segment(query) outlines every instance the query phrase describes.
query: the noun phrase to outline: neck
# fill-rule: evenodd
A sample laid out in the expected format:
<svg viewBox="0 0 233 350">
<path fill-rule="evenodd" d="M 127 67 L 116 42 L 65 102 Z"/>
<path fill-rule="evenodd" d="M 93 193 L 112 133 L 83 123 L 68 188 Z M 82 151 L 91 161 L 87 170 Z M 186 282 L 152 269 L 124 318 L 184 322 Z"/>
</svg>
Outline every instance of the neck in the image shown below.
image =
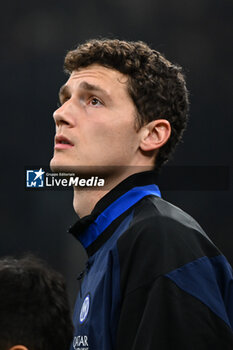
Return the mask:
<svg viewBox="0 0 233 350">
<path fill-rule="evenodd" d="M 77 187 L 74 187 L 74 191 L 73 206 L 75 211 L 81 219 L 84 216 L 89 215 L 92 211 L 99 200 L 103 197 L 111 190 L 121 182 L 128 177 L 134 173 L 136 172 L 134 171 L 130 172 L 128 169 L 128 171 L 118 175 L 114 177 L 108 177 L 105 181 L 105 186 L 100 189 L 97 188 L 84 190 L 86 189 L 83 188 L 81 189 Z"/>
<path fill-rule="evenodd" d="M 106 190 L 83 190 L 85 189 L 80 190 L 76 188 L 74 190 L 73 206 L 75 211 L 79 216 L 81 219 L 84 215 L 85 216 L 90 214 L 94 208 L 96 204 L 108 191 Z"/>
</svg>

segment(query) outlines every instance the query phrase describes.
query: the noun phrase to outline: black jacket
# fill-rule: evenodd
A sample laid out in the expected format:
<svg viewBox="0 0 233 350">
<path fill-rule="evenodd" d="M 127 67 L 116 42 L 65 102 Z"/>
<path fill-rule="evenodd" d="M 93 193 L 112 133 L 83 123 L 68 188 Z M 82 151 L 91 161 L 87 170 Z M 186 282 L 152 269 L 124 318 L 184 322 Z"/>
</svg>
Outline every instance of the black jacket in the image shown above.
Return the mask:
<svg viewBox="0 0 233 350">
<path fill-rule="evenodd" d="M 75 337 L 71 349 L 108 350 L 114 349 L 119 350 L 190 349 L 233 349 L 233 287 L 232 270 L 225 258 L 207 236 L 195 220 L 183 211 L 160 198 L 158 188 L 152 184 L 154 180 L 154 172 L 148 172 L 133 175 L 124 181 L 99 201 L 90 216 L 80 219 L 70 230 L 81 242 L 86 249 L 89 257 L 87 269 L 75 307 L 74 314 Z"/>
</svg>

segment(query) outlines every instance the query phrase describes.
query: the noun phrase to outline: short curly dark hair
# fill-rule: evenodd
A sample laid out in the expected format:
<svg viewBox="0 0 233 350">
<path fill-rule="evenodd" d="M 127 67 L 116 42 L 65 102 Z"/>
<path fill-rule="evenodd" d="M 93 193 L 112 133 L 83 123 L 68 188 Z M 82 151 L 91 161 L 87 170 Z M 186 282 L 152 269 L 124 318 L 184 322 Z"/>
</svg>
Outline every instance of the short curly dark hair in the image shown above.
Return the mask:
<svg viewBox="0 0 233 350">
<path fill-rule="evenodd" d="M 145 43 L 141 41 L 133 42 L 114 39 L 92 39 L 80 45 L 74 50 L 68 52 L 65 58 L 64 67 L 66 72 L 70 73 L 74 70 L 86 67 L 95 63 L 110 68 L 115 69 L 128 76 L 128 91 L 137 109 L 136 125 L 137 129 L 154 120 L 162 118 L 169 120 L 171 127 L 171 135 L 168 141 L 160 150 L 156 158 L 156 169 L 160 168 L 173 152 L 177 143 L 181 140 L 184 131 L 186 127 L 188 115 L 188 93 L 184 77 L 181 67 L 170 62 L 160 53 L 152 49 Z"/>
<path fill-rule="evenodd" d="M 70 310 L 63 276 L 49 267 L 44 262 L 30 254 L 21 258 L 5 257 L 0 259 L 0 350 L 6 350 L 16 345 L 21 344 L 31 350 L 68 350 L 72 341 L 73 335 L 73 325 L 71 319 Z"/>
</svg>

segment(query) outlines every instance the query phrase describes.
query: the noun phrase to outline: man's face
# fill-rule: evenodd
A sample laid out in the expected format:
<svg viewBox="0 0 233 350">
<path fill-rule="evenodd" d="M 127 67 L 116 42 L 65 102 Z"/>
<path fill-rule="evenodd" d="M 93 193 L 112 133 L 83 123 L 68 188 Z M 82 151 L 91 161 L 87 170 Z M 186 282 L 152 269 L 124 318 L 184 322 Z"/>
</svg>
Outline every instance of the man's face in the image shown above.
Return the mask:
<svg viewBox="0 0 233 350">
<path fill-rule="evenodd" d="M 135 126 L 136 109 L 127 91 L 127 76 L 115 70 L 107 68 L 97 64 L 93 64 L 85 68 L 73 71 L 65 85 L 62 87 L 59 94 L 61 105 L 54 113 L 54 117 L 56 128 L 54 155 L 50 163 L 52 170 L 58 171 L 64 166 L 73 167 L 88 166 L 108 166 L 117 165 L 124 166 L 137 165 L 137 156 L 139 148 L 139 136 Z"/>
</svg>

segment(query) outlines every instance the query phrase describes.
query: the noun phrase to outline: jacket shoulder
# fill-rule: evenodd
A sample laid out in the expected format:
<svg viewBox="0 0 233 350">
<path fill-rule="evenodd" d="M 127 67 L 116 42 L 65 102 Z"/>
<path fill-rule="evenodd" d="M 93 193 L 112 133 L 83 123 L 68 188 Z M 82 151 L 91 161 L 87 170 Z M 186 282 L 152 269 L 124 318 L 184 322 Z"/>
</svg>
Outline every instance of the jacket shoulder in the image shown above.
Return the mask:
<svg viewBox="0 0 233 350">
<path fill-rule="evenodd" d="M 211 241 L 197 222 L 189 215 L 180 209 L 169 203 L 157 197 L 152 196 L 143 199 L 135 208 L 134 215 L 129 227 L 121 236 L 118 241 L 118 249 L 121 268 L 122 282 L 126 279 L 130 271 L 133 278 L 132 285 L 140 284 L 143 280 L 145 283 L 155 279 L 190 262 L 205 256 L 211 257 L 221 254 L 216 247 Z"/>
</svg>

